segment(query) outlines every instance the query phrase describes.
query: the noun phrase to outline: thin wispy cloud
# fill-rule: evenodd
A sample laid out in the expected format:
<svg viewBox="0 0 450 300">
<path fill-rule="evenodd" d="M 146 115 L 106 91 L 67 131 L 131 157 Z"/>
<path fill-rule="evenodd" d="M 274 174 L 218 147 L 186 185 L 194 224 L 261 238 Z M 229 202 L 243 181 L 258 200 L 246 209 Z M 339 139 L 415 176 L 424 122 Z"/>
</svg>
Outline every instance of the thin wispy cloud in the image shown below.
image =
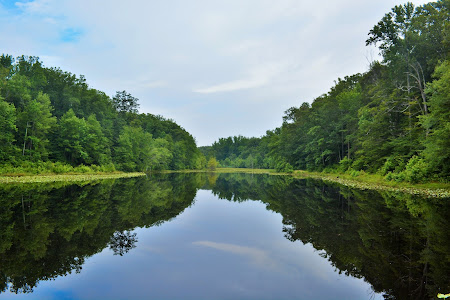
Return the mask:
<svg viewBox="0 0 450 300">
<path fill-rule="evenodd" d="M 226 92 L 235 91 L 239 90 L 255 88 L 263 86 L 268 82 L 268 78 L 255 78 L 251 79 L 237 80 L 208 87 L 204 88 L 196 89 L 192 90 L 197 93 L 210 94 L 208 93 Z"/>
<path fill-rule="evenodd" d="M 262 87 L 270 83 L 272 79 L 277 77 L 281 74 L 286 71 L 289 66 L 289 64 L 281 62 L 275 63 L 268 63 L 256 66 L 251 69 L 248 73 L 250 73 L 249 78 L 245 79 L 241 79 L 223 83 L 204 88 L 196 89 L 193 90 L 194 92 L 199 93 L 207 94 L 211 93 L 226 92 L 249 89 Z"/>
</svg>

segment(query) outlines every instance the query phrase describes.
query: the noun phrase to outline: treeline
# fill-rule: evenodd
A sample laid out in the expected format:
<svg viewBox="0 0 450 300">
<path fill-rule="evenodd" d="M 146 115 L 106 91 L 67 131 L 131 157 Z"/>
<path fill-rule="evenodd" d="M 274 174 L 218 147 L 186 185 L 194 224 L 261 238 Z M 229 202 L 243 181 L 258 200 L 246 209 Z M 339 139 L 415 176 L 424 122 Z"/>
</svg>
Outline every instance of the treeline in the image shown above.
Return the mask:
<svg viewBox="0 0 450 300">
<path fill-rule="evenodd" d="M 237 137 L 221 139 L 210 146 L 202 149 L 206 155 L 215 156 L 223 166 L 247 167 L 251 164 L 264 168 L 275 168 L 282 172 L 294 169 L 321 170 L 337 170 L 357 173 L 361 170 L 382 175 L 391 180 L 417 182 L 432 178 L 449 181 L 450 174 L 450 1 L 443 0 L 416 7 L 411 3 L 393 7 L 370 31 L 365 45 L 377 45 L 383 58 L 382 62 L 373 62 L 366 73 L 339 78 L 329 92 L 317 98 L 310 104 L 305 102 L 299 107 L 292 107 L 285 112 L 282 127 L 267 132 L 262 138 L 249 138 Z"/>
<path fill-rule="evenodd" d="M 145 171 L 165 169 L 198 169 L 206 166 L 206 160 L 197 148 L 194 138 L 174 121 L 150 114 L 138 114 L 138 99 L 125 91 L 117 92 L 114 97 L 108 97 L 105 93 L 89 87 L 84 76 L 77 76 L 57 68 L 48 68 L 36 57 L 21 56 L 16 59 L 9 55 L 3 54 L 0 58 L 0 162 L 3 170 L 31 169 L 59 173 L 75 170 L 126 171 Z"/>
</svg>

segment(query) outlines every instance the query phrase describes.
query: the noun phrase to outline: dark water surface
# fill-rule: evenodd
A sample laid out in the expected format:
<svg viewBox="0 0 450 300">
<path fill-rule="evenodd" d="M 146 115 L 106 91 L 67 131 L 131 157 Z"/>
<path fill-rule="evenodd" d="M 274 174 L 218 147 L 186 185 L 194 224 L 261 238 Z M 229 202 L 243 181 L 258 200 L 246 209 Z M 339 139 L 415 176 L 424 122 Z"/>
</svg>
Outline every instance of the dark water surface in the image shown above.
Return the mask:
<svg viewBox="0 0 450 300">
<path fill-rule="evenodd" d="M 300 180 L 287 176 L 277 176 L 242 174 L 197 174 L 160 175 L 151 177 L 101 181 L 82 185 L 0 185 L 0 299 L 309 299 L 422 299 L 435 298 L 438 292 L 450 293 L 450 199 L 425 199 L 400 194 L 360 191 L 312 180 Z"/>
</svg>

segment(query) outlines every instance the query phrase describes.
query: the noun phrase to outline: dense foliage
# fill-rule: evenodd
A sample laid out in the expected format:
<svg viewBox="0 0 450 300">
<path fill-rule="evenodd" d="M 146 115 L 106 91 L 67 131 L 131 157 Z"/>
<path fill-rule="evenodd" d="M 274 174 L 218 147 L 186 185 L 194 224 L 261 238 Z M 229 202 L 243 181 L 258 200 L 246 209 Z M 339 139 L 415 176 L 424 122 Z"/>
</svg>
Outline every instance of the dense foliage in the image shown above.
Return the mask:
<svg viewBox="0 0 450 300">
<path fill-rule="evenodd" d="M 304 103 L 299 107 L 292 107 L 285 112 L 282 126 L 259 138 L 230 137 L 221 139 L 210 147 L 201 149 L 208 156 L 215 156 L 222 166 L 275 168 L 282 172 L 294 169 L 326 170 L 379 172 L 390 180 L 417 182 L 432 178 L 446 180 L 450 178 L 450 23 L 450 0 L 441 0 L 416 7 L 411 3 L 395 7 L 370 31 L 366 44 L 378 46 L 383 58 L 382 62 L 373 62 L 366 73 L 339 78 L 329 92 L 315 99 L 312 104 Z"/>
<path fill-rule="evenodd" d="M 449 246 L 447 242 L 450 232 L 446 229 L 449 225 L 450 207 L 444 202 L 434 199 L 426 199 L 402 193 L 364 191 L 308 179 L 299 180 L 289 176 L 281 176 L 238 174 L 220 174 L 213 185 L 207 187 L 220 198 L 240 202 L 250 200 L 262 201 L 269 210 L 279 213 L 283 216 L 283 231 L 287 239 L 312 245 L 321 255 L 329 260 L 339 273 L 360 278 L 371 284 L 374 291 L 383 294 L 384 299 L 431 299 L 449 288 L 449 267 L 448 260 Z"/>
<path fill-rule="evenodd" d="M 102 92 L 89 87 L 84 76 L 77 76 L 56 68 L 46 68 L 37 57 L 20 56 L 16 59 L 4 54 L 0 58 L 0 144 L 0 163 L 4 166 L 27 167 L 44 161 L 74 166 L 106 166 L 108 170 L 141 171 L 156 169 L 196 169 L 206 167 L 206 160 L 198 150 L 194 138 L 174 121 L 150 114 L 138 114 L 138 100 L 125 91 L 119 91 L 112 99 Z"/>
</svg>

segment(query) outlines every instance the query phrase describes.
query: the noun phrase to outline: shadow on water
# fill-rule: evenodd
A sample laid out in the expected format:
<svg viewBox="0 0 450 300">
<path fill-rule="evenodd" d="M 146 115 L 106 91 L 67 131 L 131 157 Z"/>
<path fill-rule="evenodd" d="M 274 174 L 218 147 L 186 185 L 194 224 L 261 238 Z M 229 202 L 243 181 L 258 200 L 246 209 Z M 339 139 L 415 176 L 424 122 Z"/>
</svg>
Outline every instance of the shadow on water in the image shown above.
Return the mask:
<svg viewBox="0 0 450 300">
<path fill-rule="evenodd" d="M 80 272 L 83 264 L 87 258 L 109 247 L 116 255 L 124 255 L 135 247 L 139 237 L 132 232 L 134 228 L 156 226 L 175 217 L 192 204 L 198 189 L 210 190 L 219 198 L 237 202 L 252 200 L 262 201 L 268 209 L 283 215 L 284 235 L 288 240 L 312 244 L 335 267 L 337 272 L 363 279 L 372 285 L 373 290 L 384 294 L 386 299 L 415 299 L 434 298 L 438 292 L 450 292 L 450 207 L 447 199 L 424 199 L 409 195 L 363 191 L 307 179 L 301 180 L 286 176 L 277 176 L 242 174 L 212 174 L 199 173 L 158 175 L 151 178 L 136 178 L 102 181 L 94 184 L 61 186 L 38 185 L 0 186 L 0 292 L 31 293 L 39 281 L 51 279 L 74 272 Z"/>
</svg>

